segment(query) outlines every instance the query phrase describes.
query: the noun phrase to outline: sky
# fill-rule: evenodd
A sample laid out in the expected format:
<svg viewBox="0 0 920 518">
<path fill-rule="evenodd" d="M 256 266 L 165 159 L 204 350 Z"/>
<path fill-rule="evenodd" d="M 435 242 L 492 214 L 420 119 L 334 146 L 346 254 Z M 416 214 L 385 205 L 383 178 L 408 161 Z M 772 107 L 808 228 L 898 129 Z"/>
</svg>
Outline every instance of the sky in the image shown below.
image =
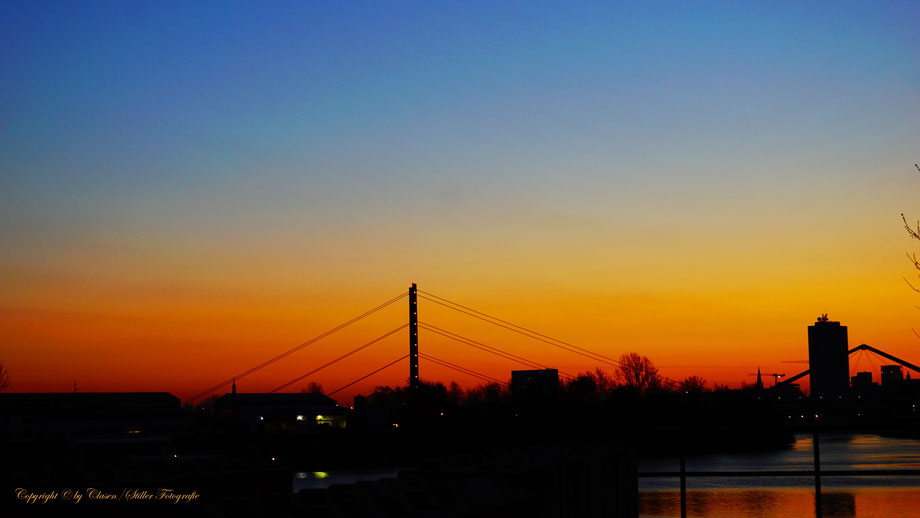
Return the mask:
<svg viewBox="0 0 920 518">
<path fill-rule="evenodd" d="M 756 370 L 794 374 L 808 366 L 781 362 L 807 359 L 807 328 L 822 312 L 848 326 L 850 347 L 865 343 L 914 362 L 920 361 L 920 296 L 904 282 L 917 274 L 905 254 L 916 250 L 899 217 L 920 221 L 920 148 L 920 5 L 912 2 L 606 2 L 600 3 L 448 2 L 4 2 L 0 8 L 0 355 L 18 391 L 116 391 L 167 391 L 186 398 L 308 340 L 408 290 L 408 285 L 613 358 L 632 351 L 647 356 L 671 379 L 700 374 L 710 385 L 751 383 Z M 242 392 L 268 391 L 407 322 L 405 299 L 238 382 Z M 419 320 L 574 374 L 605 366 L 422 300 Z M 284 390 L 297 391 L 313 380 L 329 392 L 407 353 L 404 330 Z M 500 379 L 520 366 L 422 330 L 420 351 Z M 337 394 L 342 401 L 380 385 L 406 382 L 404 361 Z M 473 386 L 480 380 L 422 361 L 421 378 Z"/>
</svg>

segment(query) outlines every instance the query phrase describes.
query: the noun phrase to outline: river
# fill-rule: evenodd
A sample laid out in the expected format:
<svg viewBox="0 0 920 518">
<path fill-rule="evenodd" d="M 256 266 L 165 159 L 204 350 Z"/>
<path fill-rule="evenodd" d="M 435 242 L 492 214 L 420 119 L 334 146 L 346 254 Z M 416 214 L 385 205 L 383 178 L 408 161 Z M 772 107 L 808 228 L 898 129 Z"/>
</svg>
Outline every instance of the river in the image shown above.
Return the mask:
<svg viewBox="0 0 920 518">
<path fill-rule="evenodd" d="M 814 478 L 806 476 L 791 477 L 711 478 L 687 478 L 687 515 L 694 517 L 741 517 L 778 518 L 815 517 Z M 863 518 L 920 517 L 920 476 L 849 476 L 845 477 L 822 477 L 823 518 L 854 517 Z M 920 469 L 920 440 L 889 438 L 865 434 L 820 434 L 821 470 L 900 469 Z M 747 454 L 688 456 L 685 468 L 689 471 L 736 471 L 813 470 L 813 444 L 811 435 L 798 435 L 791 449 Z M 640 517 L 680 517 L 679 480 L 675 478 L 639 478 Z M 675 458 L 640 460 L 639 471 L 679 471 L 679 461 Z"/>
</svg>

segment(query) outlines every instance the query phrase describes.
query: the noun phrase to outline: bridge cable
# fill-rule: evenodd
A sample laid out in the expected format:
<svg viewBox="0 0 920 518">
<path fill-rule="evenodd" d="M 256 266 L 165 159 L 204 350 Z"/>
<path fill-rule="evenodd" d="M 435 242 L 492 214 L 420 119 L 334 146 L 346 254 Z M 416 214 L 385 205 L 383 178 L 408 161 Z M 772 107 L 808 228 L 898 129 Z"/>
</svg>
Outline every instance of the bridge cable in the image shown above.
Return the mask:
<svg viewBox="0 0 920 518">
<path fill-rule="evenodd" d="M 863 356 L 866 352 L 865 350 L 861 350 L 857 352 L 857 356 L 854 363 L 853 368 L 851 375 L 854 376 L 859 373 L 859 366 L 863 358 Z"/>
<path fill-rule="evenodd" d="M 617 365 L 621 365 L 619 361 L 615 359 L 543 334 L 533 330 L 504 320 L 494 316 L 476 310 L 431 293 L 418 290 L 419 293 L 429 296 L 475 314 L 469 316 L 475 316 L 494 325 L 500 323 L 506 325 L 500 327 L 510 326 L 511 330 L 527 336 L 529 334 L 531 338 L 548 340 L 607 360 Z M 440 303 L 438 301 L 427 299 L 427 300 Z M 445 304 L 440 304 L 449 307 Z"/>
<path fill-rule="evenodd" d="M 419 322 L 421 328 L 451 339 L 474 348 L 482 350 L 501 357 L 524 365 L 533 368 L 549 369 L 549 367 L 511 354 L 489 346 L 471 340 L 461 336 L 425 323 Z"/>
<path fill-rule="evenodd" d="M 877 371 L 877 378 L 880 385 L 881 383 L 881 367 L 880 369 L 881 362 L 876 359 L 876 355 L 870 351 L 866 351 L 867 355 L 868 362 L 874 377 Z M 876 370 L 876 363 L 880 364 Z"/>
<path fill-rule="evenodd" d="M 331 396 L 336 393 L 369 377 L 409 357 L 409 355 L 407 354 L 400 358 L 363 376 L 341 387 L 326 394 L 327 396 Z"/>
<path fill-rule="evenodd" d="M 420 352 L 420 357 L 426 360 L 449 369 L 477 378 L 489 384 L 500 384 L 504 385 L 505 384 L 495 379 L 468 369 L 433 358 L 429 356 L 422 356 Z"/>
<path fill-rule="evenodd" d="M 614 367 L 624 366 L 621 362 L 612 358 L 549 336 L 519 325 L 506 321 L 494 316 L 481 312 L 426 291 L 417 290 L 422 298 L 453 310 L 484 321 L 556 347 Z M 679 382 L 660 374 L 661 378 L 675 384 Z"/>
<path fill-rule="evenodd" d="M 492 324 L 512 331 L 523 335 L 535 340 L 540 341 L 553 346 L 585 357 L 595 361 L 616 367 L 623 365 L 615 360 L 607 360 L 601 358 L 607 358 L 600 355 L 586 351 L 592 355 L 576 350 L 567 347 L 524 331 L 518 330 L 513 327 L 496 322 L 475 314 L 459 309 L 455 308 L 431 298 L 420 295 L 421 298 L 478 319 L 488 322 Z"/>
<path fill-rule="evenodd" d="M 407 292 L 385 302 L 380 305 L 313 338 L 256 366 L 245 371 L 238 375 L 197 394 L 189 398 L 188 401 L 194 401 L 215 391 L 235 381 L 259 370 L 296 352 L 372 314 L 408 296 Z"/>
<path fill-rule="evenodd" d="M 462 336 L 426 323 L 419 322 L 420 327 L 424 329 L 474 348 L 487 352 L 532 368 L 545 369 L 551 369 L 551 367 L 544 365 L 532 360 L 507 352 L 503 350 Z M 567 373 L 557 370 L 558 373 L 566 377 L 574 379 L 575 377 Z"/>
<path fill-rule="evenodd" d="M 418 355 L 422 358 L 443 366 L 481 379 L 486 381 L 490 381 L 502 385 L 507 386 L 508 384 L 502 381 L 487 375 L 478 372 L 446 361 L 432 356 L 428 354 L 420 353 Z"/>
<path fill-rule="evenodd" d="M 274 393 L 313 374 L 346 358 L 368 347 L 393 334 L 409 326 L 409 324 L 407 323 L 359 347 L 354 349 L 343 355 L 335 359 L 330 361 L 323 365 L 272 390 L 268 393 Z"/>
</svg>

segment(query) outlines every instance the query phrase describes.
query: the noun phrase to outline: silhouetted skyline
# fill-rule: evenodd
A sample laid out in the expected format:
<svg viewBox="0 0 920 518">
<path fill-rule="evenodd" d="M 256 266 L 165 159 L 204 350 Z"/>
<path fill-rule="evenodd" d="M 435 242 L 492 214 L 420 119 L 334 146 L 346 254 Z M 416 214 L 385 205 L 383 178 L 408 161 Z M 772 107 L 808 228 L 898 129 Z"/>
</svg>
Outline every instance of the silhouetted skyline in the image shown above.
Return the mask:
<svg viewBox="0 0 920 518">
<path fill-rule="evenodd" d="M 912 271 L 903 254 L 914 244 L 903 233 L 898 213 L 916 214 L 917 77 L 916 5 L 910 3 L 782 6 L 659 4 L 503 6 L 482 3 L 394 6 L 360 3 L 346 5 L 178 4 L 84 5 L 20 2 L 0 6 L 2 130 L 0 134 L 0 350 L 16 391 L 111 391 L 165 390 L 193 394 L 212 373 L 231 373 L 288 349 L 400 292 L 409 283 L 614 358 L 633 350 L 654 360 L 664 374 L 677 380 L 692 375 L 735 387 L 759 365 L 765 372 L 785 372 L 780 361 L 801 359 L 807 339 L 802 324 L 824 311 L 849 324 L 851 342 L 871 344 L 906 358 L 915 346 L 916 296 L 900 279 Z M 405 322 L 403 307 L 314 347 L 302 362 L 287 363 L 248 382 L 245 390 L 267 390 Z M 530 347 L 526 340 L 498 329 L 465 325 L 443 308 L 421 300 L 423 321 L 517 353 Z M 404 343 L 394 335 L 319 381 L 333 389 L 397 356 Z M 463 359 L 476 371 L 503 377 L 509 368 L 486 353 L 469 349 Z M 451 341 L 422 329 L 420 339 L 433 357 L 448 359 Z M 565 372 L 594 369 L 559 351 L 540 359 Z M 364 393 L 378 380 L 353 388 Z"/>
</svg>

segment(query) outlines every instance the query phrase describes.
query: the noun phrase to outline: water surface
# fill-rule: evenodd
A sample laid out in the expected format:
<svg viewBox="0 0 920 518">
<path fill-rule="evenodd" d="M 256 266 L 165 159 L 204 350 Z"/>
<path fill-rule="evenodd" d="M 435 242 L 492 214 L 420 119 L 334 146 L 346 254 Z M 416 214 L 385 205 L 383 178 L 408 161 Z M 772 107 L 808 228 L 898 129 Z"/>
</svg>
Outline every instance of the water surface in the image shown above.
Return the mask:
<svg viewBox="0 0 920 518">
<path fill-rule="evenodd" d="M 814 517 L 814 477 L 799 477 L 688 478 L 688 516 L 727 517 Z M 823 517 L 920 517 L 920 476 L 883 476 L 822 477 Z M 822 470 L 897 469 L 920 469 L 920 440 L 888 438 L 865 434 L 822 434 L 819 441 Z M 694 471 L 744 471 L 813 470 L 813 444 L 811 435 L 799 435 L 789 450 L 728 455 L 703 455 L 686 457 L 686 469 Z M 640 478 L 640 517 L 680 517 L 679 484 L 678 478 Z M 640 461 L 639 471 L 678 471 L 680 462 L 675 457 Z"/>
</svg>

